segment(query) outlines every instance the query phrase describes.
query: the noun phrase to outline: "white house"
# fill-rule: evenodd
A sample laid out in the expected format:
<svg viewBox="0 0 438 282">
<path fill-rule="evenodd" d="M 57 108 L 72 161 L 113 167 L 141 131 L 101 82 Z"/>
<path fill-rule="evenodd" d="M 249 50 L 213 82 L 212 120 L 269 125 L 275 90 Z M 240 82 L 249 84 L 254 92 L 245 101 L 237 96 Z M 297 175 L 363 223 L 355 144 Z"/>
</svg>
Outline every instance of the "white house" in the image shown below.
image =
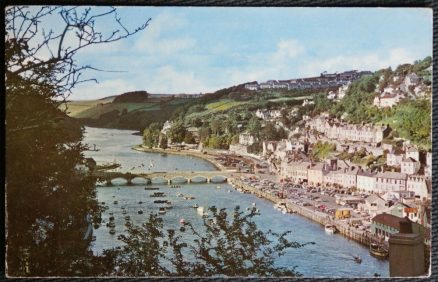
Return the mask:
<svg viewBox="0 0 438 282">
<path fill-rule="evenodd" d="M 406 76 L 404 82 L 404 84 L 408 87 L 412 85 L 416 85 L 418 84 L 420 79 L 419 78 L 415 73 L 411 73 L 407 75 Z"/>
<path fill-rule="evenodd" d="M 307 171 L 310 166 L 310 162 L 304 161 L 292 161 L 286 159 L 282 161 L 281 166 L 281 170 L 282 176 L 286 177 L 291 178 L 292 181 L 296 183 L 300 183 L 308 180 L 308 175 L 307 177 L 308 172 Z"/>
<path fill-rule="evenodd" d="M 375 175 L 377 174 L 367 171 L 360 170 L 357 174 L 357 184 L 356 186 L 360 191 L 369 192 L 369 193 L 375 191 L 376 187 L 376 180 Z"/>
<path fill-rule="evenodd" d="M 392 191 L 394 191 L 405 190 L 406 186 L 406 180 L 407 176 L 405 173 L 391 172 L 381 172 L 377 174 L 376 175 L 376 192 L 381 193 Z"/>
<path fill-rule="evenodd" d="M 431 177 L 432 173 L 432 154 L 431 152 L 427 152 L 426 155 L 426 165 L 424 170 L 425 174 L 427 177 Z"/>
<path fill-rule="evenodd" d="M 417 161 L 410 157 L 408 158 L 403 157 L 401 164 L 401 172 L 409 175 L 416 174 L 420 168 L 421 164 Z"/>
<path fill-rule="evenodd" d="M 427 198 L 429 193 L 428 188 L 427 182 L 428 180 L 425 176 L 421 175 L 409 175 L 407 176 L 406 187 L 407 191 L 411 191 L 415 193 L 415 195 L 419 195 L 421 199 L 426 198 Z"/>
<path fill-rule="evenodd" d="M 253 135 L 249 133 L 242 133 L 240 134 L 239 135 L 239 144 L 249 146 L 254 144 L 257 140 L 256 136 Z"/>
<path fill-rule="evenodd" d="M 172 126 L 172 123 L 167 120 L 164 124 L 162 129 L 161 132 L 162 133 L 167 135 L 168 129 L 169 131 Z"/>
<path fill-rule="evenodd" d="M 392 151 L 388 153 L 386 157 L 386 164 L 389 166 L 396 167 L 400 167 L 401 165 L 402 160 L 404 156 L 400 153 L 396 153 L 395 151 Z"/>
<path fill-rule="evenodd" d="M 388 208 L 388 202 L 381 197 L 376 194 L 372 194 L 366 198 L 364 203 L 359 204 L 358 207 L 359 210 L 367 212 L 371 217 L 373 217 L 387 210 Z"/>
<path fill-rule="evenodd" d="M 252 83 L 248 84 L 245 84 L 245 88 L 252 91 L 255 91 L 259 89 L 259 87 L 258 83 Z"/>
<path fill-rule="evenodd" d="M 418 162 L 419 162 L 419 150 L 417 148 L 413 147 L 410 147 L 406 149 L 405 157 L 407 158 L 411 158 Z"/>
<path fill-rule="evenodd" d="M 391 108 L 399 103 L 404 97 L 404 95 L 400 92 L 396 92 L 398 93 L 385 93 L 381 95 L 377 95 L 374 99 L 373 101 L 373 105 L 379 108 L 387 108 L 387 107 Z"/>
</svg>

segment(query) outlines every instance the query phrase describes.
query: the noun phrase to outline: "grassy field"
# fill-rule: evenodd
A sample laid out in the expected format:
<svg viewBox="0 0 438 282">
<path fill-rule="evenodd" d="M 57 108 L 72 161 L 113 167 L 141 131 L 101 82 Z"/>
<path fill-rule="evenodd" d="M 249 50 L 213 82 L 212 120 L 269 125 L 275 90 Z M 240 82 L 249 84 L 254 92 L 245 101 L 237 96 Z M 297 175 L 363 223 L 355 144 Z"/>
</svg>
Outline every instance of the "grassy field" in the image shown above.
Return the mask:
<svg viewBox="0 0 438 282">
<path fill-rule="evenodd" d="M 114 99 L 116 97 L 109 97 L 107 98 L 95 100 L 85 100 L 71 101 L 67 102 L 67 112 L 70 116 L 75 117 L 80 114 L 80 113 L 93 108 L 100 104 L 104 104 L 111 103 Z M 64 105 L 62 109 L 65 109 Z"/>
<path fill-rule="evenodd" d="M 298 101 L 308 99 L 310 100 L 313 99 L 313 96 L 302 96 L 300 97 L 282 97 L 273 99 L 269 99 L 269 101 L 274 102 L 282 102 L 295 100 Z"/>
<path fill-rule="evenodd" d="M 225 99 L 223 100 L 219 100 L 219 101 L 208 104 L 207 105 L 207 113 L 212 113 L 217 112 L 226 111 L 237 106 L 238 106 L 249 103 L 248 101 L 236 101 L 229 99 Z"/>
</svg>

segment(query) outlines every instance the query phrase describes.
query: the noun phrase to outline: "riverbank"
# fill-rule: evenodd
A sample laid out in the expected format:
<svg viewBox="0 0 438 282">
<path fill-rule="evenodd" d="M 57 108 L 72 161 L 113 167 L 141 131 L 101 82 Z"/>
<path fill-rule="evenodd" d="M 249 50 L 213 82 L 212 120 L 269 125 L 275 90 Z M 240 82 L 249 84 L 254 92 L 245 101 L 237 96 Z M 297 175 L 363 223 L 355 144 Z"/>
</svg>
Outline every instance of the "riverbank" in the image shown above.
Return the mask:
<svg viewBox="0 0 438 282">
<path fill-rule="evenodd" d="M 269 193 L 260 190 L 237 179 L 230 179 L 229 182 L 233 187 L 243 190 L 245 192 L 251 193 L 259 197 L 270 201 L 275 204 L 285 203 L 288 213 L 295 213 L 312 221 L 318 223 L 323 227 L 327 224 L 333 224 L 341 235 L 347 238 L 355 241 L 369 248 L 370 242 L 381 242 L 369 234 L 350 225 L 348 220 L 334 220 L 328 215 L 320 211 L 293 203 L 287 199 L 283 199 Z"/>
<path fill-rule="evenodd" d="M 194 157 L 202 159 L 207 161 L 214 165 L 217 170 L 224 171 L 231 171 L 228 169 L 218 162 L 215 160 L 216 155 L 204 153 L 199 152 L 201 151 L 187 150 L 176 150 L 168 149 L 152 148 L 148 148 L 141 145 L 137 145 L 132 147 L 132 149 L 137 151 L 153 153 L 168 154 L 181 155 Z"/>
<path fill-rule="evenodd" d="M 326 213 L 319 211 L 312 207 L 303 206 L 293 203 L 287 199 L 282 199 L 273 194 L 262 191 L 236 178 L 229 178 L 228 181 L 235 189 L 240 189 L 246 192 L 254 194 L 259 197 L 267 200 L 275 204 L 285 203 L 286 208 L 289 213 L 295 213 L 301 216 L 319 224 L 323 227 L 327 224 L 334 224 L 338 232 L 345 237 L 355 241 L 365 246 L 369 247 L 371 242 L 379 242 L 377 238 L 375 238 L 365 231 L 353 227 L 348 219 L 340 220 L 335 220 Z M 225 171 L 228 169 L 215 160 L 216 155 L 201 152 L 192 150 L 186 150 L 156 149 L 146 148 L 141 145 L 138 145 L 131 148 L 138 151 L 156 153 L 165 153 L 189 156 L 200 158 L 210 162 L 219 170 Z"/>
</svg>

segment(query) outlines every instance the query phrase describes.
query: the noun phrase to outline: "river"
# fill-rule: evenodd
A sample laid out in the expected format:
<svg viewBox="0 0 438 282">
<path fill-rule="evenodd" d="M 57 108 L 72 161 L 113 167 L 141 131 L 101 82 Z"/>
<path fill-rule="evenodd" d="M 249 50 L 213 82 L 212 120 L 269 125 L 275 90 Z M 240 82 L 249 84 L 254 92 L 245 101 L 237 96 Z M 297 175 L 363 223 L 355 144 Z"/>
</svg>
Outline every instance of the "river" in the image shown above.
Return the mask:
<svg viewBox="0 0 438 282">
<path fill-rule="evenodd" d="M 214 206 L 231 210 L 238 204 L 243 212 L 254 203 L 261 213 L 255 220 L 259 228 L 265 231 L 269 229 L 281 233 L 287 230 L 292 231 L 289 239 L 302 243 L 315 241 L 315 245 L 307 245 L 302 248 L 288 250 L 284 257 L 277 259 L 276 264 L 280 266 L 297 266 L 296 270 L 306 277 L 372 277 L 376 272 L 383 277 L 389 277 L 389 266 L 388 261 L 383 261 L 370 256 L 367 248 L 338 234 L 332 235 L 327 235 L 322 226 L 311 221 L 294 214 L 284 214 L 274 209 L 272 204 L 251 194 L 243 194 L 236 191 L 228 184 L 186 184 L 180 189 L 174 189 L 158 185 L 152 185 L 160 188 L 159 192 L 165 192 L 167 200 L 171 201 L 173 207 L 163 217 L 165 230 L 170 228 L 179 229 L 179 220 L 183 217 L 186 221 L 190 221 L 195 227 L 202 228 L 202 219 L 192 207 L 195 203 L 202 207 Z M 131 149 L 132 145 L 141 144 L 141 136 L 133 135 L 134 131 L 91 128 L 87 127 L 84 142 L 93 148 L 94 143 L 99 151 L 89 151 L 86 155 L 94 158 L 98 163 L 115 161 L 121 164 L 120 171 L 128 171 L 135 167 L 137 172 L 141 167 L 146 171 L 171 171 L 175 170 L 192 171 L 207 171 L 216 170 L 215 166 L 202 159 L 179 155 L 138 152 Z M 125 215 L 130 215 L 132 223 L 139 225 L 144 222 L 150 212 L 157 212 L 158 205 L 153 203 L 154 198 L 148 196 L 155 191 L 144 190 L 144 185 L 127 186 L 121 181 L 112 187 L 97 187 L 97 197 L 100 202 L 105 202 L 110 208 L 102 215 L 102 219 L 107 223 L 111 212 L 115 218 L 116 234 L 111 235 L 105 224 L 93 231 L 97 239 L 92 244 L 92 249 L 98 255 L 105 249 L 114 247 L 121 244 L 117 239 L 118 235 L 124 232 Z M 178 196 L 178 194 L 193 195 L 197 199 L 187 200 Z M 353 258 L 353 254 L 362 257 L 362 264 L 357 264 Z M 139 210 L 143 210 L 143 214 L 138 214 Z M 124 215 L 122 207 L 127 211 Z M 153 167 L 148 166 L 152 161 Z"/>
</svg>

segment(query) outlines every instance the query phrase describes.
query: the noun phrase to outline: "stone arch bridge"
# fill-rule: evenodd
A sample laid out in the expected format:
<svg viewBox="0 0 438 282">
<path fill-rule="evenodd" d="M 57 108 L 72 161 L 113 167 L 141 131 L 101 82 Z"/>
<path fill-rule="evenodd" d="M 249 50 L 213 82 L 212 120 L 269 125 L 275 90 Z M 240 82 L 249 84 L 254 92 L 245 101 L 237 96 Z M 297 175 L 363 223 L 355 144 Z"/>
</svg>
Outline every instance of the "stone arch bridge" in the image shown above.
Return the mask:
<svg viewBox="0 0 438 282">
<path fill-rule="evenodd" d="M 172 184 L 195 183 L 222 183 L 227 182 L 232 175 L 239 172 L 227 171 L 201 171 L 197 172 L 191 171 L 157 172 L 147 173 L 121 172 L 96 171 L 94 174 L 99 182 L 105 182 L 109 186 L 113 185 L 112 181 L 116 179 L 124 179 L 128 185 L 134 185 L 133 179 L 142 179 L 148 184 Z"/>
</svg>

